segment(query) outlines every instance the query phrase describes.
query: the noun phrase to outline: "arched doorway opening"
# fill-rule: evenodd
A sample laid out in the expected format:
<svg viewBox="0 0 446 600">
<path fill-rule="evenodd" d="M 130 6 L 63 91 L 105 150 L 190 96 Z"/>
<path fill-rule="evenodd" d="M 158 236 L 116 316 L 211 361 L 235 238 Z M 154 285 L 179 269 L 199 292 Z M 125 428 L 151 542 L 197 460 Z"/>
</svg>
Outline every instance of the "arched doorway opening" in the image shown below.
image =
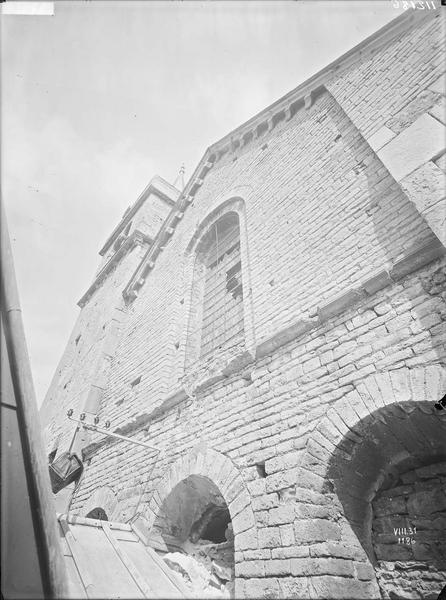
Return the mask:
<svg viewBox="0 0 446 600">
<path fill-rule="evenodd" d="M 107 514 L 103 508 L 99 507 L 95 507 L 94 509 L 90 510 L 86 516 L 88 518 L 89 518 L 100 520 L 107 521 L 109 520 Z"/>
<path fill-rule="evenodd" d="M 437 597 L 446 581 L 446 421 L 434 413 L 433 402 L 419 402 L 407 401 L 388 405 L 375 411 L 357 422 L 336 447 L 330 461 L 327 476 L 332 482 L 343 509 L 344 514 L 374 569 L 382 597 L 386 599 L 430 597 Z"/>
<path fill-rule="evenodd" d="M 234 540 L 230 512 L 225 500 L 217 487 L 209 478 L 199 475 L 190 475 L 178 483 L 164 500 L 153 525 L 152 536 L 158 542 L 156 546 L 168 566 L 181 575 L 185 584 L 191 591 L 191 595 L 203 597 L 229 598 L 234 596 Z"/>
</svg>

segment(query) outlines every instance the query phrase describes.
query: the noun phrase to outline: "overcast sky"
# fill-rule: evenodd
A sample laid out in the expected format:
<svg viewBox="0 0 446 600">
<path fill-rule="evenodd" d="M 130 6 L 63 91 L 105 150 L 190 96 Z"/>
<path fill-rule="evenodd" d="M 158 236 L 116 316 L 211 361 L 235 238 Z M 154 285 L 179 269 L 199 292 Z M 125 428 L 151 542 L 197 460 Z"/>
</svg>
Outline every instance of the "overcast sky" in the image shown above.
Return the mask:
<svg viewBox="0 0 446 600">
<path fill-rule="evenodd" d="M 124 212 L 155 173 L 173 182 L 184 160 L 188 179 L 207 147 L 401 13 L 390 0 L 231 2 L 138 2 L 56 1 L 54 16 L 2 16 L 2 188 L 9 221 L 27 339 L 38 400 L 42 401 L 80 309 L 75 305 L 90 284 L 99 259 L 97 252 Z"/>
</svg>

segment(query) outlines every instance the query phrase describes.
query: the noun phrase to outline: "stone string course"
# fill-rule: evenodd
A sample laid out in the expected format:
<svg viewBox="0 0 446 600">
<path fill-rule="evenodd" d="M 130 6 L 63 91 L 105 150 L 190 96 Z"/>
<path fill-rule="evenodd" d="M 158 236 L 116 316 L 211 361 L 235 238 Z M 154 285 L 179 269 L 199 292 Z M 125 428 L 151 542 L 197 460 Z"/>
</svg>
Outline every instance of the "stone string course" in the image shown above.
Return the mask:
<svg viewBox="0 0 446 600">
<path fill-rule="evenodd" d="M 244 144 L 222 154 L 210 148 L 217 158 L 203 170 L 202 179 L 143 279 L 133 300 L 123 303 L 122 294 L 147 248 L 143 246 L 119 265 L 83 309 L 45 403 L 43 418 L 51 438 L 60 432 L 65 443 L 71 435 L 62 416 L 100 369 L 105 373 L 98 418 L 111 420 L 112 428 L 162 449 L 160 454 L 123 442 L 104 441 L 93 435 L 84 445 L 85 471 L 69 508 L 81 516 L 101 501 L 115 521 L 127 521 L 140 512 L 150 527 L 175 485 L 193 474 L 208 478 L 217 486 L 229 507 L 235 538 L 236 598 L 380 598 L 380 586 L 398 585 L 400 555 L 389 561 L 373 554 L 373 500 L 389 477 L 403 477 L 446 457 L 446 413 L 435 412 L 433 405 L 446 391 L 446 258 L 430 215 L 437 205 L 446 209 L 435 178 L 408 190 L 379 156 L 377 136 L 394 141 L 425 114 L 432 115 L 443 100 L 440 19 L 434 15 L 413 21 L 404 32 L 353 60 L 346 68 L 333 71 L 313 99 Z M 246 341 L 243 357 L 223 367 L 207 364 L 194 379 L 186 369 L 187 327 L 193 302 L 193 242 L 221 205 L 236 198 L 240 217 Z M 91 361 L 101 343 L 101 323 L 118 309 L 121 315 L 108 353 L 103 351 L 99 366 Z M 427 157 L 416 169 L 444 169 L 444 154 Z M 80 330 L 85 347 L 80 361 L 74 362 L 75 339 Z M 410 572 L 425 571 L 430 549 L 418 566 L 409 566 Z M 76 380 L 64 391 L 63 379 L 71 372 Z M 416 496 L 422 476 L 413 483 Z"/>
</svg>

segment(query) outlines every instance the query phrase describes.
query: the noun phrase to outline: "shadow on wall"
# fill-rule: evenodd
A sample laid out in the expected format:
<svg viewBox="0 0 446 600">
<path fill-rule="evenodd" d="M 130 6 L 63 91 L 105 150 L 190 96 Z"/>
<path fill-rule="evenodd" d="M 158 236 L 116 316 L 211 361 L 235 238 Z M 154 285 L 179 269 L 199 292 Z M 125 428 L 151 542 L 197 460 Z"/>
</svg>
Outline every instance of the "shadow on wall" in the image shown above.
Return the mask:
<svg viewBox="0 0 446 600">
<path fill-rule="evenodd" d="M 413 255 L 426 248 L 426 262 L 429 262 L 429 252 L 445 255 L 445 250 L 413 203 L 408 198 L 343 110 L 333 98 L 336 108 L 330 111 L 330 117 L 342 137 L 344 148 L 353 160 L 353 173 L 357 178 L 360 186 L 365 177 L 368 199 L 363 211 L 355 214 L 355 220 L 360 228 L 366 218 L 371 221 L 378 245 L 385 262 L 380 265 L 380 277 L 385 285 L 397 282 L 410 272 L 422 267 L 423 263 Z M 385 327 L 387 331 L 383 331 L 382 347 L 378 351 L 377 368 L 385 370 L 393 362 L 408 360 L 407 366 L 414 366 L 418 364 L 437 363 L 445 357 L 443 339 L 446 310 L 442 294 L 446 278 L 446 268 L 439 266 L 428 274 L 420 274 L 417 283 L 380 305 L 380 314 L 386 316 Z M 390 358 L 387 351 L 391 347 L 398 352 L 398 356 Z M 428 299 L 423 301 L 421 297 L 427 295 Z"/>
<path fill-rule="evenodd" d="M 391 404 L 372 413 L 357 423 L 338 445 L 330 460 L 327 476 L 333 483 L 347 520 L 374 568 L 383 598 L 420 598 L 436 598 L 446 578 L 446 429 L 443 417 L 433 408 L 438 397 L 432 397 L 430 402 L 409 401 Z M 396 285 L 407 275 L 428 264 L 434 256 L 444 255 L 444 248 L 415 206 L 407 197 L 342 109 L 338 105 L 329 115 L 340 134 L 353 169 L 349 176 L 358 180 L 358 192 L 366 194 L 364 208 L 355 213 L 352 226 L 372 235 L 366 242 L 373 242 L 373 233 L 383 260 L 375 270 L 372 265 L 364 280 L 379 273 L 377 289 L 388 286 L 389 293 L 374 310 L 384 321 L 377 330 L 375 368 L 385 376 L 389 369 L 444 363 L 444 333 L 445 305 L 442 295 L 446 278 L 445 268 L 434 263 L 403 288 Z"/>
</svg>

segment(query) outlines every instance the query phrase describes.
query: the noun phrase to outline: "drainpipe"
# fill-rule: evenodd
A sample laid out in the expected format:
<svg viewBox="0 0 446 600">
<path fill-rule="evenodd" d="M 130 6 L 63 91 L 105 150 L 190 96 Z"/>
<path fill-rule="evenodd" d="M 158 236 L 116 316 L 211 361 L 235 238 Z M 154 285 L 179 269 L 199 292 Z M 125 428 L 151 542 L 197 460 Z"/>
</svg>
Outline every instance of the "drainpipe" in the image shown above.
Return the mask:
<svg viewBox="0 0 446 600">
<path fill-rule="evenodd" d="M 1 273 L 1 316 L 4 329 L 11 376 L 16 404 L 16 412 L 26 476 L 26 482 L 37 551 L 37 555 L 45 598 L 69 598 L 67 575 L 58 533 L 56 514 L 50 487 L 49 477 L 31 371 L 26 344 L 12 255 L 3 202 L 1 202 L 1 253 L 0 257 Z M 15 507 L 5 507 L 13 511 Z"/>
</svg>

